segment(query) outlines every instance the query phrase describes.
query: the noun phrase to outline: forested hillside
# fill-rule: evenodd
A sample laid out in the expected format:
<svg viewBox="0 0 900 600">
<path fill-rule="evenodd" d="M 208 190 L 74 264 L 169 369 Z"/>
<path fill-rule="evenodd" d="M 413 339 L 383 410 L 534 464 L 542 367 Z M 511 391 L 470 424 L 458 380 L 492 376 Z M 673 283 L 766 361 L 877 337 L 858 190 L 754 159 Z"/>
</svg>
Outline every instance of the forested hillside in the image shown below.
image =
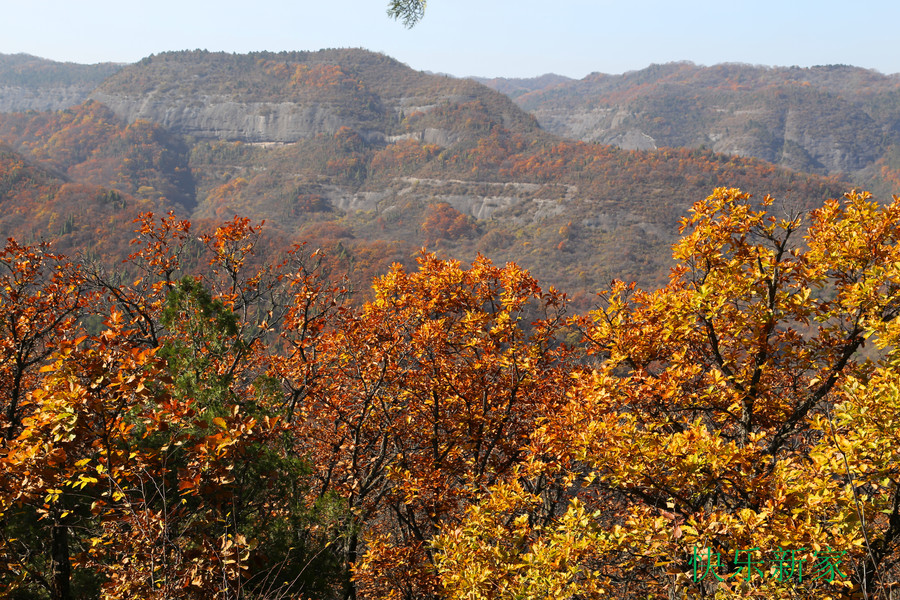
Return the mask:
<svg viewBox="0 0 900 600">
<path fill-rule="evenodd" d="M 358 49 L 309 53 L 167 52 L 117 70 L 80 102 L 61 110 L 0 113 L 0 234 L 9 238 L 0 253 L 0 597 L 22 600 L 576 600 L 677 598 L 845 600 L 892 597 L 900 577 L 900 355 L 900 200 L 857 192 L 827 167 L 812 175 L 757 159 L 688 147 L 635 150 L 557 137 L 500 93 L 471 81 L 421 74 L 387 57 Z M 864 172 L 884 157 L 858 153 L 876 116 L 857 113 L 879 105 L 884 148 L 893 143 L 891 83 L 859 72 L 857 105 L 802 82 L 785 98 L 817 98 L 824 126 L 797 125 L 823 148 L 845 148 Z M 694 105 L 683 95 L 711 72 L 676 64 L 663 68 L 682 104 L 654 97 L 659 73 L 647 72 L 644 92 L 619 90 L 618 101 L 661 102 L 658 126 Z M 722 67 L 732 83 L 716 83 L 729 127 L 741 127 L 743 71 Z M 856 147 L 835 140 L 861 123 Z"/>
<path fill-rule="evenodd" d="M 582 307 L 615 276 L 657 287 L 667 280 L 670 263 L 666 249 L 677 233 L 677 224 L 693 201 L 718 185 L 738 185 L 750 192 L 775 194 L 786 210 L 800 210 L 839 194 L 848 187 L 837 179 L 796 173 L 758 160 L 735 158 L 705 150 L 626 151 L 602 145 L 568 141 L 549 135 L 507 98 L 473 82 L 418 73 L 387 57 L 360 50 L 336 50 L 313 53 L 234 55 L 199 52 L 166 53 L 122 69 L 93 92 L 93 100 L 60 112 L 0 114 L 0 139 L 33 163 L 53 170 L 68 181 L 110 189 L 132 203 L 150 201 L 175 208 L 179 215 L 196 219 L 224 219 L 236 214 L 266 221 L 286 239 L 301 239 L 337 249 L 352 262 L 362 287 L 395 260 L 408 265 L 422 245 L 469 262 L 479 251 L 499 262 L 515 260 L 546 282 L 578 295 Z M 36 235 L 57 236 L 59 230 L 29 222 Z M 109 229 L 122 246 L 130 230 Z M 85 212 L 76 221 L 93 219 Z"/>
<path fill-rule="evenodd" d="M 508 78 L 500 77 L 494 78 L 472 77 L 470 78 L 500 92 L 514 99 L 522 95 L 527 93 L 555 87 L 560 85 L 573 82 L 574 80 L 570 78 L 554 74 L 547 74 L 532 78 Z"/>
<path fill-rule="evenodd" d="M 133 230 L 132 221 L 143 211 L 165 212 L 173 206 L 167 202 L 138 197 L 103 185 L 71 180 L 55 172 L 36 166 L 19 154 L 0 145 L 0 204 L 2 208 L 0 223 L 5 237 L 14 237 L 24 243 L 37 243 L 43 240 L 52 240 L 55 250 L 74 255 L 78 253 L 113 264 L 128 254 L 128 236 L 124 232 Z"/>
<path fill-rule="evenodd" d="M 414 271 L 397 264 L 371 285 L 371 302 L 353 302 L 341 264 L 305 245 L 283 252 L 267 243 L 260 226 L 238 217 L 198 231 L 189 221 L 146 214 L 139 220 L 131 254 L 118 273 L 9 240 L 0 256 L 0 595 L 20 599 L 419 599 L 715 597 L 833 599 L 888 595 L 898 574 L 900 523 L 897 448 L 897 318 L 900 313 L 900 201 L 880 206 L 864 194 L 849 194 L 795 220 L 772 217 L 772 199 L 754 203 L 739 190 L 721 188 L 696 204 L 672 253 L 678 264 L 668 285 L 652 293 L 618 281 L 590 315 L 576 315 L 562 292 L 544 288 L 522 268 L 478 259 L 470 267 L 421 253 Z M 879 361 L 865 360 L 858 350 L 877 339 Z"/>
</svg>

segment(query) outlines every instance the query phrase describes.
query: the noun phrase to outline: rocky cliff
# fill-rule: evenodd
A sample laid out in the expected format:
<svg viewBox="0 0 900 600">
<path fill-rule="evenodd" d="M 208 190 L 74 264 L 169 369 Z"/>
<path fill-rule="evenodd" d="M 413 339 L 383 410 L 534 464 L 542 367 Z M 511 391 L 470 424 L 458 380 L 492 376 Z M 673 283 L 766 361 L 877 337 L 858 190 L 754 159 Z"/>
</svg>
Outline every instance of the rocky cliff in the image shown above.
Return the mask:
<svg viewBox="0 0 900 600">
<path fill-rule="evenodd" d="M 239 214 L 292 238 L 335 249 L 367 281 L 393 261 L 408 261 L 423 244 L 468 261 L 479 251 L 499 262 L 516 261 L 550 284 L 583 292 L 581 304 L 590 304 L 590 293 L 615 276 L 656 286 L 668 277 L 668 248 L 687 209 L 717 186 L 736 186 L 757 194 L 770 193 L 801 209 L 846 190 L 834 180 L 794 173 L 757 160 L 736 158 L 705 151 L 671 150 L 628 152 L 610 146 L 569 141 L 540 130 L 535 119 L 507 97 L 474 82 L 417 72 L 383 55 L 359 50 L 334 50 L 322 52 L 236 55 L 198 51 L 165 53 L 118 70 L 91 93 L 93 100 L 60 112 L 0 114 L 0 140 L 26 160 L 59 174 L 59 195 L 42 189 L 12 198 L 3 207 L 14 220 L 0 221 L 0 233 L 37 236 L 81 236 L 78 241 L 109 235 L 108 219 L 119 219 L 113 233 L 126 254 L 133 210 L 174 211 L 200 221 L 219 222 Z M 619 145 L 652 148 L 660 134 L 634 125 L 630 112 L 619 108 L 602 113 L 623 131 Z M 787 119 L 784 126 L 802 136 L 804 130 Z"/>
<path fill-rule="evenodd" d="M 334 107 L 317 103 L 285 102 L 240 102 L 229 96 L 211 95 L 186 95 L 174 93 L 153 93 L 143 96 L 98 91 L 91 94 L 91 98 L 107 106 L 120 118 L 129 123 L 142 119 L 159 124 L 168 129 L 196 137 L 253 142 L 292 142 L 321 133 L 333 134 L 344 125 L 357 130 L 363 125 L 356 119 L 343 118 Z"/>
<path fill-rule="evenodd" d="M 864 182 L 887 163 L 882 159 L 900 144 L 900 75 L 885 75 L 869 70 L 844 66 L 774 68 L 732 64 L 702 67 L 687 63 L 672 63 L 618 75 L 593 74 L 579 81 L 564 82 L 522 94 L 514 94 L 516 103 L 533 114 L 547 131 L 575 139 L 613 144 L 626 149 L 651 149 L 659 147 L 707 148 L 722 153 L 755 157 L 798 170 L 835 175 L 851 175 Z M 484 81 L 500 90 L 506 89 L 500 84 Z"/>
<path fill-rule="evenodd" d="M 361 50 L 334 50 L 317 52 L 257 53 L 246 55 L 200 52 L 175 52 L 149 57 L 111 77 L 91 94 L 91 98 L 111 108 L 119 118 L 130 123 L 142 118 L 172 130 L 199 138 L 259 142 L 289 143 L 323 134 L 330 135 L 345 127 L 355 131 L 370 142 L 411 137 L 445 146 L 460 137 L 448 128 L 430 127 L 411 132 L 402 122 L 409 115 L 428 112 L 436 107 L 476 101 L 489 104 L 507 126 L 535 129 L 536 123 L 502 95 L 469 81 L 420 73 L 386 56 Z"/>
</svg>

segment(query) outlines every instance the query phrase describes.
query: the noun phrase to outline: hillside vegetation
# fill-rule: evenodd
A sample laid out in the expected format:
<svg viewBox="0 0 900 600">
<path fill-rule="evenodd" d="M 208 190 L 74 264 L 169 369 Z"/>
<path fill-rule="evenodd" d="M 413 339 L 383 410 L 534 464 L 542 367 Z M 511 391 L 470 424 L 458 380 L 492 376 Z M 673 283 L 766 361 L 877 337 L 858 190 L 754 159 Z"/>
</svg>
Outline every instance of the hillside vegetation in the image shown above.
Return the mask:
<svg viewBox="0 0 900 600">
<path fill-rule="evenodd" d="M 0 235 L 10 236 L 0 251 L 0 597 L 21 600 L 598 600 L 604 599 L 841 600 L 891 597 L 900 575 L 900 197 L 876 199 L 827 172 L 807 174 L 762 160 L 689 147 L 634 150 L 555 136 L 508 98 L 474 82 L 417 73 L 389 58 L 359 49 L 310 53 L 232 55 L 197 51 L 156 55 L 117 71 L 81 102 L 61 110 L 0 113 Z M 693 66 L 664 67 L 679 82 Z"/>
<path fill-rule="evenodd" d="M 10 239 L 0 253 L 0 593 L 21 600 L 127 599 L 190 600 L 381 600 L 683 598 L 849 600 L 865 593 L 887 596 L 900 571 L 900 470 L 897 459 L 900 199 L 883 206 L 856 192 L 791 220 L 774 217 L 771 198 L 757 203 L 735 188 L 720 188 L 693 205 L 684 233 L 671 250 L 677 264 L 669 283 L 652 293 L 618 281 L 590 314 L 574 315 L 564 293 L 543 286 L 519 266 L 478 258 L 469 266 L 421 252 L 412 271 L 397 264 L 371 284 L 369 302 L 354 301 L 340 269 L 322 252 L 299 244 L 284 252 L 268 244 L 261 227 L 240 216 L 209 226 L 145 213 L 118 273 Z M 21 177 L 3 189 L 44 176 L 17 164 Z M 881 350 L 873 361 L 857 352 L 873 339 Z M 466 228 L 449 217 L 447 232 Z"/>
<path fill-rule="evenodd" d="M 387 57 L 360 50 L 332 50 L 313 53 L 235 55 L 195 51 L 162 54 L 122 69 L 93 92 L 94 100 L 59 112 L 0 114 L 0 139 L 33 164 L 51 169 L 69 182 L 102 187 L 121 195 L 131 207 L 144 200 L 175 208 L 179 214 L 196 219 L 222 219 L 238 214 L 267 223 L 287 239 L 302 239 L 344 252 L 364 285 L 395 259 L 407 265 L 422 245 L 470 262 L 478 251 L 500 262 L 514 259 L 547 282 L 577 294 L 583 306 L 615 276 L 655 286 L 665 283 L 670 263 L 665 250 L 677 233 L 678 221 L 694 201 L 718 185 L 738 185 L 751 192 L 775 194 L 786 210 L 800 210 L 839 194 L 848 186 L 835 178 L 801 174 L 755 159 L 734 157 L 703 150 L 627 151 L 604 145 L 567 141 L 541 131 L 534 120 L 502 95 L 470 81 L 418 73 Z M 28 225 L 41 235 L 56 236 L 59 230 Z M 111 229 L 108 234 L 124 241 L 131 232 Z"/>
</svg>

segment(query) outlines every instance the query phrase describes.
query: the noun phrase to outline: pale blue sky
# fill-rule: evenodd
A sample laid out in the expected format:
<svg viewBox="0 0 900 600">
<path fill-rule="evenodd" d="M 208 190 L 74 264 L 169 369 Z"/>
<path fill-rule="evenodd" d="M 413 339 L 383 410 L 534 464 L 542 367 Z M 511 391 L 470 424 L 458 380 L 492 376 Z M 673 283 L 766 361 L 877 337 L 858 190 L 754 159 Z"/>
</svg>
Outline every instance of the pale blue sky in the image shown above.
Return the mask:
<svg viewBox="0 0 900 600">
<path fill-rule="evenodd" d="M 385 16 L 387 0 L 141 0 L 0 0 L 0 53 L 23 52 L 56 60 L 89 63 L 105 61 L 130 62 L 161 51 L 201 48 L 237 52 L 256 50 L 314 50 L 327 47 L 360 47 L 383 52 L 417 69 L 458 75 L 526 77 L 552 72 L 579 78 L 591 72 L 619 73 L 657 63 L 686 60 L 706 65 L 727 62 L 773 65 L 851 64 L 893 74 L 900 71 L 900 1 L 839 1 L 755 0 L 686 1 L 630 0 L 430 0 L 424 21 L 410 31 Z"/>
</svg>

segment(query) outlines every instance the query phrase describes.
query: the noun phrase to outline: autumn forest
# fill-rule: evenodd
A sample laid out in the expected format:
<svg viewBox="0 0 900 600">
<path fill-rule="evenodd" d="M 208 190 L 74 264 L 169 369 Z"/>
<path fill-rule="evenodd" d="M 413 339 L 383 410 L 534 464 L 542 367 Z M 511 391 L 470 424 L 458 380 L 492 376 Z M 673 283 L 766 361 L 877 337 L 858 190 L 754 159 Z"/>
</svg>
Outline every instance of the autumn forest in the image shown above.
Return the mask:
<svg viewBox="0 0 900 600">
<path fill-rule="evenodd" d="M 574 102 L 571 85 L 507 96 L 472 81 L 417 72 L 385 56 L 360 50 L 328 50 L 316 53 L 164 53 L 131 65 L 76 69 L 19 55 L 0 60 L 0 260 L 0 596 L 13 599 L 446 600 L 653 598 L 894 599 L 900 579 L 900 198 L 883 192 L 896 186 L 897 146 L 887 133 L 858 169 L 792 170 L 790 163 L 689 145 L 639 150 L 558 136 L 512 101 Z M 640 80 L 640 90 L 604 96 L 597 103 L 642 99 L 633 121 L 644 120 L 666 85 Z M 856 106 L 885 118 L 898 84 L 877 80 L 877 102 Z M 839 86 L 814 97 L 821 104 L 847 91 Z M 735 103 L 784 97 L 756 91 Z M 682 77 L 719 77 L 672 67 Z"/>
</svg>

